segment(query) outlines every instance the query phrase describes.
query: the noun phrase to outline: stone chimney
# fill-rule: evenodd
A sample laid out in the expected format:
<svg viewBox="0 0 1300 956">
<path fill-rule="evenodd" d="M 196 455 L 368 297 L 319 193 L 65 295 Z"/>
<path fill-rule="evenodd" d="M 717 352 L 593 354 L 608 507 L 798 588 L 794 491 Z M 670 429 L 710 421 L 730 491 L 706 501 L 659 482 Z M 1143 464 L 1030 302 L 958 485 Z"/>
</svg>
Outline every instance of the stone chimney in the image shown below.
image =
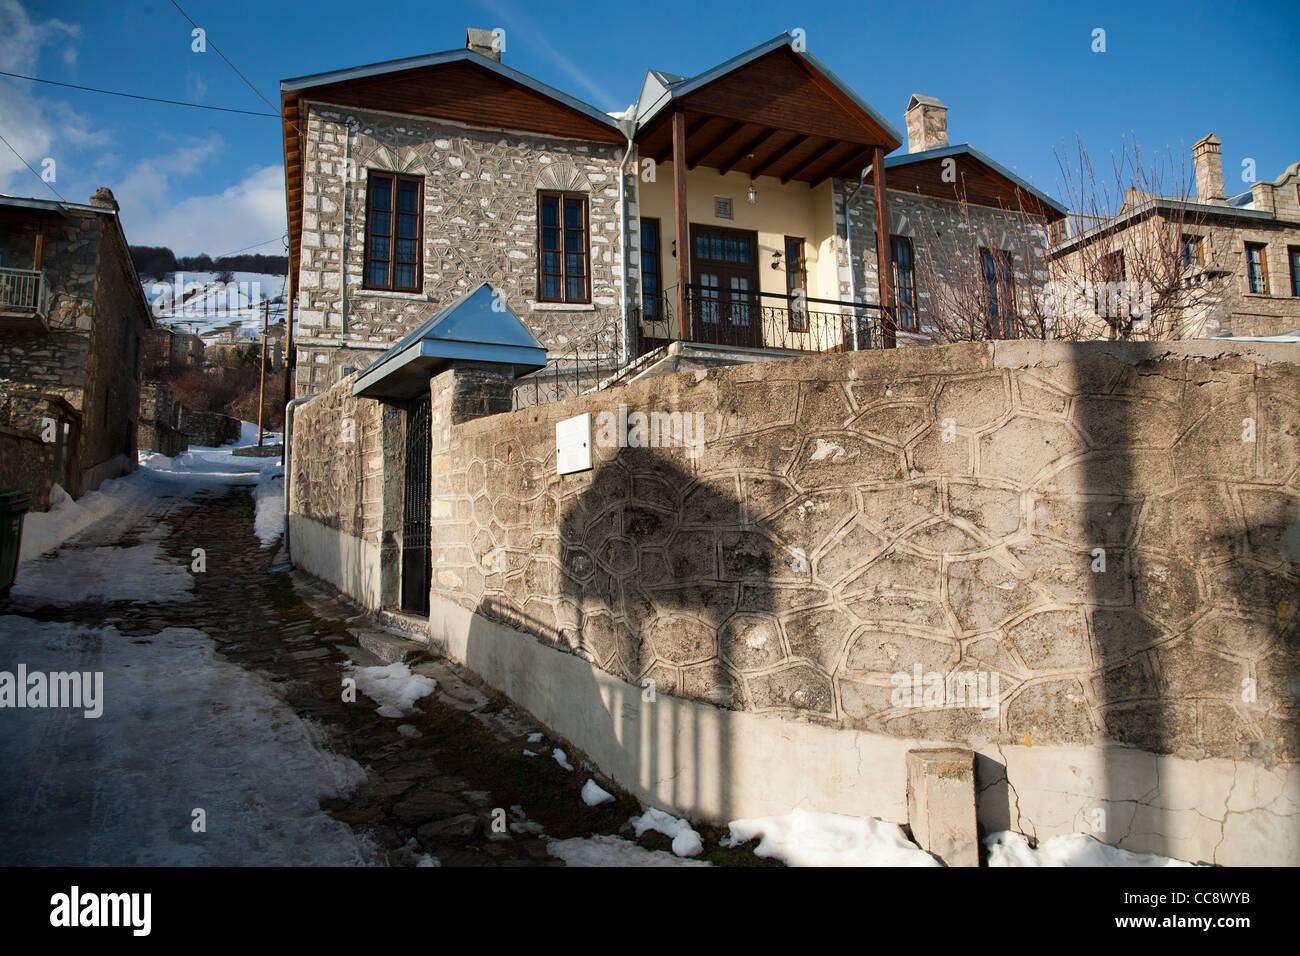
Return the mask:
<svg viewBox="0 0 1300 956">
<path fill-rule="evenodd" d="M 467 32 L 466 49 L 500 63 L 501 55 L 496 34 L 490 30 L 474 28 L 468 28 Z"/>
<path fill-rule="evenodd" d="M 908 152 L 913 153 L 946 147 L 948 143 L 946 117 L 947 107 L 934 97 L 913 94 L 910 99 L 905 116 L 908 140 Z"/>
<path fill-rule="evenodd" d="M 1220 148 L 1221 142 L 1212 132 L 1194 144 L 1192 148 L 1198 202 L 1222 204 L 1226 201 Z"/>
<path fill-rule="evenodd" d="M 89 203 L 92 205 L 118 211 L 120 207 L 110 189 L 106 187 L 100 187 L 96 191 L 90 198 Z"/>
</svg>

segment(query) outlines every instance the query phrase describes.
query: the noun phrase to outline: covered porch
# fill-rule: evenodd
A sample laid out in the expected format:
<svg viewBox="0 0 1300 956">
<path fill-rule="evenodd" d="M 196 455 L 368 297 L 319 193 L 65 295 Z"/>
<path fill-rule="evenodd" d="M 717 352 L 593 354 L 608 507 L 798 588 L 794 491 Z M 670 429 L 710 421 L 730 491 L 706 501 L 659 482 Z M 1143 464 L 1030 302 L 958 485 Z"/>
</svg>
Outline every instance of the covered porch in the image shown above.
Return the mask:
<svg viewBox="0 0 1300 956">
<path fill-rule="evenodd" d="M 899 133 L 811 55 L 780 37 L 691 80 L 653 71 L 646 77 L 637 117 L 641 287 L 639 354 L 675 341 L 739 348 L 809 353 L 892 346 L 894 340 L 884 155 L 901 145 Z M 880 286 L 874 301 L 854 285 L 848 261 L 866 250 L 852 248 L 843 226 L 844 198 L 858 188 L 875 189 L 875 250 Z M 879 170 L 872 184 L 859 185 L 868 169 Z"/>
</svg>

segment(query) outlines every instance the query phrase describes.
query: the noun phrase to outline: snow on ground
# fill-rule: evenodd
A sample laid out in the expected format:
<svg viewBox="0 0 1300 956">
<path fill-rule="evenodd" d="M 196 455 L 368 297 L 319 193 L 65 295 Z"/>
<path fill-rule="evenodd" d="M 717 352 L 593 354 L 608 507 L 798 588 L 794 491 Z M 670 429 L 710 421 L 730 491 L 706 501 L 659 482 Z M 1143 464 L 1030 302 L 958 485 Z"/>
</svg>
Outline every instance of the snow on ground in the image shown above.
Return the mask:
<svg viewBox="0 0 1300 956">
<path fill-rule="evenodd" d="M 630 819 L 638 840 L 646 831 L 653 830 L 672 839 L 671 847 L 674 854 L 681 857 L 691 857 L 699 855 L 703 849 L 703 844 L 700 836 L 685 819 L 679 819 L 661 810 L 650 808 L 641 815 Z"/>
<path fill-rule="evenodd" d="M 98 719 L 87 719 L 80 709 L 6 709 L 6 732 L 0 736 L 0 807 L 0 865 L 352 865 L 378 862 L 378 851 L 319 808 L 319 798 L 346 795 L 366 777 L 358 764 L 323 749 L 315 731 L 276 696 L 272 685 L 263 678 L 215 656 L 213 642 L 199 630 L 172 627 L 148 636 L 125 636 L 115 629 L 1 616 L 0 669 L 13 673 L 20 662 L 30 671 L 102 671 L 104 708 Z M 194 833 L 195 809 L 204 810 L 206 832 Z"/>
<path fill-rule="evenodd" d="M 375 711 L 382 716 L 393 718 L 400 717 L 412 709 L 416 701 L 433 693 L 437 683 L 433 678 L 413 674 L 405 663 L 400 661 L 388 665 L 360 667 L 349 663 L 347 672 L 356 679 L 358 690 L 380 705 Z"/>
<path fill-rule="evenodd" d="M 1104 844 L 1087 834 L 1075 833 L 1056 836 L 1043 841 L 1037 849 L 1030 848 L 1028 837 L 1011 831 L 1004 831 L 988 835 L 984 841 L 989 851 L 988 866 L 1002 867 L 1181 867 L 1193 864 L 1155 854 L 1137 853 Z"/>
<path fill-rule="evenodd" d="M 86 549 L 61 549 L 22 563 L 10 595 L 12 603 L 20 609 L 118 601 L 149 602 L 187 602 L 192 600 L 193 579 L 189 565 L 181 563 L 164 551 L 158 539 L 166 534 L 166 527 L 157 526 L 142 537 L 153 540 L 130 546 L 103 546 Z"/>
<path fill-rule="evenodd" d="M 877 819 L 852 817 L 836 814 L 797 810 L 788 815 L 730 821 L 730 837 L 722 844 L 731 848 L 761 836 L 755 854 L 761 857 L 774 857 L 792 866 L 939 866 L 939 862 L 906 839 L 900 827 Z"/>
<path fill-rule="evenodd" d="M 567 754 L 563 749 L 557 748 L 553 748 L 552 755 L 556 762 L 564 769 L 568 771 L 573 771 L 575 767 L 568 761 Z"/>
<path fill-rule="evenodd" d="M 548 846 L 548 852 L 573 867 L 627 867 L 710 866 L 709 862 L 683 859 L 666 852 L 649 850 L 616 836 L 598 835 L 588 838 L 578 838 L 551 841 Z"/>
<path fill-rule="evenodd" d="M 606 803 L 614 802 L 614 796 L 602 788 L 591 779 L 587 780 L 581 791 L 581 797 L 586 806 L 593 807 Z"/>
<path fill-rule="evenodd" d="M 283 530 L 283 470 L 277 458 L 254 458 L 231 455 L 234 445 L 217 448 L 194 447 L 172 458 L 148 451 L 139 452 L 140 467 L 129 475 L 103 482 L 99 488 L 74 501 L 58 486 L 52 491 L 50 510 L 29 512 L 24 518 L 18 580 L 37 572 L 31 571 L 31 561 L 94 529 L 100 545 L 114 544 L 113 525 L 120 523 L 124 529 L 143 512 L 162 508 L 161 517 L 172 507 L 187 504 L 189 499 L 200 494 L 219 494 L 231 485 L 253 485 L 257 509 L 253 530 L 267 548 Z M 256 444 L 257 426 L 246 422 L 242 424 L 241 444 Z M 102 600 L 134 599 L 129 593 L 122 598 L 105 595 Z M 148 557 L 143 551 L 135 559 L 144 563 Z M 280 435 L 275 432 L 268 441 L 280 441 Z"/>
<path fill-rule="evenodd" d="M 263 323 L 263 301 L 271 300 L 269 324 L 277 324 L 285 319 L 285 275 L 233 272 L 230 281 L 224 284 L 218 281 L 219 272 L 166 273 L 160 277 L 141 277 L 142 288 L 154 314 L 156 324 L 182 332 L 194 332 L 205 337 L 233 326 L 251 337 L 261 330 Z"/>
</svg>

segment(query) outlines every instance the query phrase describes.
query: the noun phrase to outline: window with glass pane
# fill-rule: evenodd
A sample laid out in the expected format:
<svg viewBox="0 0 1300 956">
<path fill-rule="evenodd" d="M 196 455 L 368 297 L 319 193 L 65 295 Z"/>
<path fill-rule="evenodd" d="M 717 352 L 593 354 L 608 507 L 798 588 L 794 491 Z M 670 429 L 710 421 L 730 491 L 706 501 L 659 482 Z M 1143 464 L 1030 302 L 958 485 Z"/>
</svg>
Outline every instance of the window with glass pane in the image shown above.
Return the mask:
<svg viewBox="0 0 1300 956">
<path fill-rule="evenodd" d="M 1291 287 L 1291 296 L 1300 296 L 1300 247 L 1288 247 L 1288 253 Z"/>
<path fill-rule="evenodd" d="M 894 283 L 897 299 L 899 327 L 909 329 L 917 328 L 915 274 L 912 243 L 908 237 L 892 236 L 890 241 Z"/>
<path fill-rule="evenodd" d="M 1246 253 L 1248 288 L 1251 293 L 1268 294 L 1268 282 L 1264 244 L 1247 243 L 1245 247 Z"/>
<path fill-rule="evenodd" d="M 661 292 L 660 223 L 658 219 L 643 219 L 641 223 L 641 241 L 640 262 L 643 308 L 643 314 L 646 319 L 658 320 L 663 316 L 659 297 Z"/>
<path fill-rule="evenodd" d="M 418 292 L 422 286 L 422 178 L 368 171 L 368 203 L 366 225 L 366 254 L 364 274 L 364 287 L 369 289 Z"/>
<path fill-rule="evenodd" d="M 588 219 L 587 195 L 541 191 L 539 195 L 539 285 L 538 296 L 540 301 L 588 304 L 590 298 Z"/>
<path fill-rule="evenodd" d="M 1182 235 L 1182 264 L 1186 269 L 1196 265 L 1204 264 L 1201 237 L 1193 235 Z"/>
<path fill-rule="evenodd" d="M 1012 258 L 1010 252 L 1003 250 L 990 250 L 981 248 L 980 252 L 990 335 L 995 338 L 1009 338 L 1015 336 L 1015 304 Z"/>
<path fill-rule="evenodd" d="M 786 236 L 784 240 L 784 249 L 787 285 L 787 294 L 790 298 L 788 323 L 790 332 L 809 332 L 809 322 L 806 301 L 807 291 L 806 269 L 804 255 L 804 242 L 803 238 Z"/>
</svg>

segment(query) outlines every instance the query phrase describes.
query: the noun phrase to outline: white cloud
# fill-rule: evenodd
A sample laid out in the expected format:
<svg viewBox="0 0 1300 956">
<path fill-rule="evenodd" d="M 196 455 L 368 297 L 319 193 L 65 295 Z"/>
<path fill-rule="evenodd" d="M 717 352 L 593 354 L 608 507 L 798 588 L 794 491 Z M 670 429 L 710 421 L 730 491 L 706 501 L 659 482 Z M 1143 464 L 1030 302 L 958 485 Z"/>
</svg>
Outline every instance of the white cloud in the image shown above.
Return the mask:
<svg viewBox="0 0 1300 956">
<path fill-rule="evenodd" d="M 251 169 L 244 179 L 219 192 L 174 201 L 165 167 L 184 165 L 183 151 L 192 158 L 193 146 L 170 156 L 151 161 L 113 190 L 122 208 L 121 217 L 128 240 L 133 245 L 169 246 L 178 256 L 207 253 L 215 257 L 285 234 L 286 220 L 283 166 L 268 166 Z M 251 251 L 274 255 L 284 252 L 279 238 Z"/>
<path fill-rule="evenodd" d="M 65 169 L 72 165 L 70 153 L 73 149 L 108 142 L 108 135 L 94 128 L 87 118 L 63 103 L 44 100 L 34 95 L 30 81 L 6 79 L 0 80 L 0 134 L 38 171 L 46 158 L 52 158 Z M 0 70 L 34 76 L 42 51 L 47 47 L 62 47 L 64 61 L 75 60 L 76 50 L 71 44 L 80 36 L 80 27 L 57 19 L 35 20 L 17 0 L 0 0 Z M 0 148 L 0 192 L 51 198 L 51 191 L 37 179 L 10 150 Z"/>
</svg>

